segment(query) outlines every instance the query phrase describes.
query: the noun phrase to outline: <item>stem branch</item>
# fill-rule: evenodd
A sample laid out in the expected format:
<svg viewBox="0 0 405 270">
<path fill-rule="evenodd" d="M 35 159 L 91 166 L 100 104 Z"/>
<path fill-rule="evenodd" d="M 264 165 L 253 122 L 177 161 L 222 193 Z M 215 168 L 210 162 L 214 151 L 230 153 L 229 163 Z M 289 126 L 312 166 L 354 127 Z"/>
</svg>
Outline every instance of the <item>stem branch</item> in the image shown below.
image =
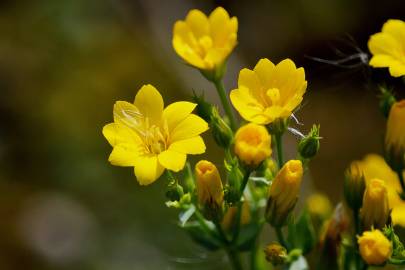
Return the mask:
<svg viewBox="0 0 405 270">
<path fill-rule="evenodd" d="M 284 134 L 280 133 L 277 133 L 274 135 L 277 149 L 277 154 L 278 166 L 280 170 L 284 164 L 283 157 L 283 152 L 282 135 Z"/>
<path fill-rule="evenodd" d="M 219 96 L 223 107 L 228 118 L 230 122 L 231 129 L 234 131 L 235 131 L 237 126 L 236 123 L 235 117 L 234 115 L 228 99 L 226 93 L 223 83 L 221 80 L 215 80 L 214 83 Z"/>
</svg>

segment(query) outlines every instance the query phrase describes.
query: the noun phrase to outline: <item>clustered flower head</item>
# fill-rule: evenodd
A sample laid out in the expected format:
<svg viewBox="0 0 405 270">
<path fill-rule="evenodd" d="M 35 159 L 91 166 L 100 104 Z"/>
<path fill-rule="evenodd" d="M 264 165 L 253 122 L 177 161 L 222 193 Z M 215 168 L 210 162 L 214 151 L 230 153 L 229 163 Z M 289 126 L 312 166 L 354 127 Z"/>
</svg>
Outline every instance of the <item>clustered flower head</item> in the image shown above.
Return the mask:
<svg viewBox="0 0 405 270">
<path fill-rule="evenodd" d="M 269 124 L 279 118 L 288 118 L 301 102 L 307 86 L 307 82 L 305 79 L 305 73 L 303 68 L 297 68 L 292 60 L 286 59 L 275 65 L 269 59 L 263 58 L 257 63 L 253 70 L 245 68 L 240 71 L 238 82 L 238 88 L 231 91 L 230 96 L 232 103 L 236 109 L 245 120 L 258 124 L 265 125 Z"/>
<path fill-rule="evenodd" d="M 109 160 L 113 165 L 122 166 L 133 166 L 137 180 L 142 185 L 146 185 L 150 184 L 160 177 L 165 168 L 176 172 L 182 170 L 185 164 L 187 154 L 199 154 L 204 153 L 206 148 L 203 140 L 200 134 L 207 130 L 208 126 L 206 122 L 198 116 L 192 113 L 196 104 L 188 102 L 175 102 L 164 108 L 163 98 L 153 85 L 144 85 L 137 93 L 134 103 L 130 103 L 125 101 L 116 101 L 113 112 L 114 118 L 114 123 L 107 124 L 103 129 L 103 133 L 106 138 L 113 148 Z"/>
<path fill-rule="evenodd" d="M 382 31 L 371 36 L 368 42 L 368 46 L 370 51 L 373 55 L 369 63 L 370 66 L 377 68 L 389 68 L 389 73 L 394 77 L 399 77 L 405 75 L 405 22 L 400 20 L 389 19 L 382 27 Z"/>
<path fill-rule="evenodd" d="M 208 17 L 199 10 L 194 9 L 189 12 L 184 21 L 177 21 L 174 26 L 172 43 L 177 54 L 189 64 L 199 69 L 206 70 L 211 70 L 222 65 L 237 44 L 237 39 L 238 21 L 236 17 L 231 18 L 225 9 L 218 6 Z"/>
<path fill-rule="evenodd" d="M 306 135 L 295 127 L 291 120 L 302 102 L 307 86 L 304 68 L 297 68 L 294 62 L 287 58 L 276 64 L 266 58 L 260 59 L 253 69 L 244 68 L 240 71 L 236 88 L 228 93 L 222 82 L 227 60 L 237 43 L 238 19 L 219 6 L 208 16 L 196 9 L 190 11 L 184 19 L 174 23 L 172 44 L 175 51 L 186 63 L 198 69 L 203 76 L 216 87 L 225 116 L 217 104 L 208 103 L 202 96 L 193 95 L 195 103 L 185 101 L 175 102 L 165 107 L 162 96 L 153 85 L 144 85 L 136 94 L 134 102 L 116 101 L 113 110 L 113 122 L 104 126 L 102 133 L 113 148 L 108 160 L 114 165 L 134 167 L 135 177 L 141 185 L 152 184 L 166 171 L 167 184 L 165 192 L 167 199 L 166 206 L 180 210 L 178 225 L 190 234 L 194 241 L 209 250 L 225 249 L 234 269 L 242 270 L 244 265 L 239 256 L 240 252 L 249 252 L 254 270 L 260 256 L 275 266 L 292 269 L 298 259 L 298 265 L 305 265 L 305 255 L 312 252 L 319 255 L 319 269 L 338 269 L 340 261 L 356 270 L 365 269 L 367 265 L 405 264 L 405 252 L 394 226 L 405 226 L 405 100 L 398 101 L 390 91 L 384 91 L 380 103 L 387 121 L 384 157 L 369 154 L 364 160 L 352 162 L 344 176 L 344 203 L 339 203 L 333 211 L 328 197 L 319 193 L 310 196 L 304 209 L 296 209 L 305 171 L 309 169 L 309 163 L 320 151 L 320 125 L 314 125 Z M 383 27 L 382 32 L 372 36 L 368 45 L 373 56 L 369 64 L 374 67 L 388 67 L 391 75 L 397 77 L 405 75 L 405 22 L 398 20 L 389 20 Z M 196 162 L 186 158 L 190 155 L 204 154 L 206 148 L 202 134 L 209 129 L 217 146 L 215 163 L 203 159 Z M 283 138 L 289 131 L 300 138 L 296 140 L 295 159 L 284 159 Z M 265 222 L 275 230 L 277 241 L 268 245 L 259 254 L 260 236 Z M 234 108 L 246 123 L 240 124 L 234 115 Z"/>
</svg>

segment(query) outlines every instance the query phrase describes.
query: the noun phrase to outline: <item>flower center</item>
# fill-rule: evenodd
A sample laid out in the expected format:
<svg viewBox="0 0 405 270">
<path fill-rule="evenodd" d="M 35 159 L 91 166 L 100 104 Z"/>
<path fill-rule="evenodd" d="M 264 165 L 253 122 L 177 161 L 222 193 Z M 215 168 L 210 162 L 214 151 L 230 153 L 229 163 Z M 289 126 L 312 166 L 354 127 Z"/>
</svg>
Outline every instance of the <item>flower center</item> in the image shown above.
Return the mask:
<svg viewBox="0 0 405 270">
<path fill-rule="evenodd" d="M 151 122 L 148 117 L 144 117 L 139 125 L 135 127 L 136 132 L 139 134 L 144 143 L 145 153 L 158 154 L 167 149 L 168 135 L 168 129 L 166 121 L 162 124 L 163 128 L 155 124 L 151 124 Z"/>
<path fill-rule="evenodd" d="M 209 49 L 211 49 L 213 45 L 213 42 L 211 37 L 207 35 L 205 35 L 198 39 L 198 54 L 203 58 L 205 57 Z"/>
<path fill-rule="evenodd" d="M 272 105 L 278 104 L 280 100 L 280 93 L 279 89 L 275 88 L 271 88 L 267 90 L 266 94 L 267 96 L 270 100 Z"/>
</svg>

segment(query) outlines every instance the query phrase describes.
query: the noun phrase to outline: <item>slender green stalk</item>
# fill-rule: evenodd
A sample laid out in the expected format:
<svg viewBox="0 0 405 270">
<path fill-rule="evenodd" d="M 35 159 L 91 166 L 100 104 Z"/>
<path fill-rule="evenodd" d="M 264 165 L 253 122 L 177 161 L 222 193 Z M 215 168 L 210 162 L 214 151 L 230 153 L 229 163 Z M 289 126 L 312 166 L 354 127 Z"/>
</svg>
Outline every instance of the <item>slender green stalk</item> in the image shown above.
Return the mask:
<svg viewBox="0 0 405 270">
<path fill-rule="evenodd" d="M 355 231 L 353 239 L 353 243 L 355 247 L 356 251 L 355 258 L 355 265 L 356 269 L 363 269 L 361 268 L 362 262 L 362 260 L 358 252 L 359 249 L 357 241 L 357 234 L 358 236 L 361 232 L 361 226 L 359 216 L 359 209 L 353 209 L 353 217 L 354 221 Z"/>
<path fill-rule="evenodd" d="M 232 243 L 236 243 L 238 239 L 240 231 L 241 222 L 242 202 L 240 202 L 241 197 L 242 197 L 250 176 L 251 172 L 250 170 L 247 170 L 244 175 L 240 189 L 240 195 L 239 200 L 237 206 L 236 224 L 236 228 L 235 228 L 232 240 Z"/>
<path fill-rule="evenodd" d="M 196 209 L 194 214 L 197 219 L 198 222 L 204 231 L 211 235 L 215 237 L 217 237 L 217 236 L 212 234 L 212 230 L 210 229 L 206 223 L 204 218 L 200 211 L 197 209 Z"/>
<path fill-rule="evenodd" d="M 234 270 L 243 270 L 242 265 L 240 257 L 237 251 L 233 250 L 228 248 L 229 249 L 226 249 L 227 254 L 232 266 Z"/>
<path fill-rule="evenodd" d="M 284 246 L 288 251 L 289 247 L 287 241 L 285 240 L 284 235 L 282 231 L 282 227 L 275 227 L 275 231 L 278 239 L 281 245 Z"/>
<path fill-rule="evenodd" d="M 221 101 L 223 107 L 227 115 L 230 122 L 231 129 L 234 131 L 236 130 L 237 126 L 234 114 L 230 105 L 230 103 L 227 97 L 227 96 L 222 80 L 215 80 L 214 83 Z"/>
<path fill-rule="evenodd" d="M 282 135 L 284 134 L 280 133 L 276 133 L 274 136 L 277 150 L 277 156 L 278 166 L 280 170 L 284 164 L 283 157 L 283 152 Z"/>
<path fill-rule="evenodd" d="M 231 242 L 229 242 L 225 233 L 222 228 L 221 224 L 217 221 L 214 221 L 217 230 L 220 237 L 224 243 L 224 248 L 226 252 L 234 270 L 243 270 L 240 258 L 238 252 L 234 250 L 234 248 Z"/>
</svg>

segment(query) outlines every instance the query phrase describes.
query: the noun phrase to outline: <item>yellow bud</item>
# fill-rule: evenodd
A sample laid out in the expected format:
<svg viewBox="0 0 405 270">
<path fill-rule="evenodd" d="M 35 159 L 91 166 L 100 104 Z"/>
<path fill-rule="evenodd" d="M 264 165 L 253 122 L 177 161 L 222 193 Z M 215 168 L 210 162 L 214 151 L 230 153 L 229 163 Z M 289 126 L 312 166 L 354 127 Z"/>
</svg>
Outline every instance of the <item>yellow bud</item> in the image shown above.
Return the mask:
<svg viewBox="0 0 405 270">
<path fill-rule="evenodd" d="M 357 211 L 361 208 L 362 204 L 363 196 L 365 189 L 365 177 L 364 177 L 360 162 L 355 161 L 350 164 L 350 167 L 346 170 L 345 174 L 344 189 L 344 194 L 347 205 L 353 210 Z"/>
<path fill-rule="evenodd" d="M 294 207 L 297 201 L 302 179 L 303 175 L 303 171 L 302 162 L 299 160 L 290 160 L 284 165 L 278 173 L 273 181 L 271 186 L 269 190 L 269 197 L 266 210 L 266 218 L 273 226 L 278 227 L 284 225 L 289 213 Z"/>
<path fill-rule="evenodd" d="M 387 190 L 384 181 L 375 178 L 370 180 L 370 181 L 366 188 L 363 199 L 363 206 L 361 210 L 361 217 L 364 228 L 369 229 L 373 226 L 376 228 L 383 228 L 386 224 L 388 220 L 390 212 L 388 200 Z"/>
<path fill-rule="evenodd" d="M 332 206 L 330 201 L 328 197 L 325 195 L 320 193 L 316 193 L 307 198 L 307 205 L 309 213 L 313 216 L 322 218 L 322 219 L 327 217 L 331 214 L 332 210 Z"/>
<path fill-rule="evenodd" d="M 195 169 L 197 181 L 197 192 L 199 203 L 204 206 L 208 206 L 211 208 L 217 208 L 221 206 L 223 201 L 223 188 L 220 176 L 218 171 L 215 165 L 210 162 L 205 160 L 201 160 L 196 164 Z"/>
<path fill-rule="evenodd" d="M 271 263 L 275 266 L 283 264 L 287 261 L 287 251 L 284 247 L 277 243 L 272 243 L 268 245 L 267 245 L 264 250 L 265 256 L 267 261 Z"/>
<path fill-rule="evenodd" d="M 228 209 L 223 218 L 222 223 L 222 227 L 227 230 L 231 230 L 237 223 L 237 219 L 236 221 L 238 209 L 236 206 L 233 206 Z M 244 225 L 249 224 L 250 220 L 251 220 L 250 207 L 248 201 L 245 200 L 242 205 L 241 212 L 240 221 L 240 225 Z"/>
<path fill-rule="evenodd" d="M 390 257 L 392 253 L 392 244 L 384 235 L 380 230 L 373 230 L 371 231 L 365 231 L 358 239 L 359 248 L 360 254 L 363 259 L 367 264 L 372 265 L 380 265 L 387 261 Z"/>
<path fill-rule="evenodd" d="M 268 132 L 265 127 L 252 123 L 243 126 L 236 132 L 235 139 L 235 145 L 234 150 L 239 159 L 247 165 L 252 167 L 256 167 L 268 157 L 271 155 L 271 138 Z"/>
<path fill-rule="evenodd" d="M 391 107 L 387 122 L 387 127 L 385 141 L 385 146 L 387 158 L 389 165 L 396 171 L 402 171 L 405 166 L 405 99 L 394 103 Z"/>
</svg>

